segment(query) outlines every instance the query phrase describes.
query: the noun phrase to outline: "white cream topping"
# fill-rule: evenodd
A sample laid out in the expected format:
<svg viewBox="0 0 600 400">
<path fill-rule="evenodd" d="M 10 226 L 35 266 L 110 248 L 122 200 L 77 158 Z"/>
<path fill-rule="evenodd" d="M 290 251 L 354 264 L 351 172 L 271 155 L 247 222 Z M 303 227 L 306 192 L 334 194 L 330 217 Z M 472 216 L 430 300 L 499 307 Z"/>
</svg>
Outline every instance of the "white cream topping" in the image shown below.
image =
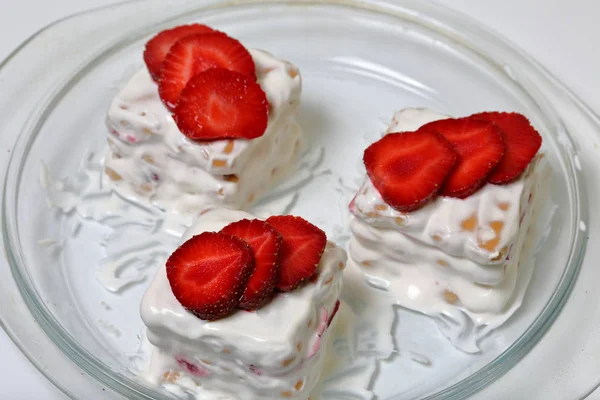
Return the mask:
<svg viewBox="0 0 600 400">
<path fill-rule="evenodd" d="M 477 340 L 486 333 L 503 323 L 516 309 L 520 303 L 524 289 L 515 295 L 522 258 L 530 259 L 521 255 L 532 216 L 533 202 L 540 183 L 535 170 L 540 159 L 538 156 L 519 180 L 506 186 L 487 184 L 475 194 L 466 199 L 439 197 L 422 208 L 411 213 L 401 213 L 388 206 L 367 177 L 350 206 L 354 217 L 350 224 L 352 235 L 349 246 L 350 257 L 362 270 L 365 278 L 371 285 L 387 291 L 396 304 L 437 317 L 443 331 L 458 347 L 470 352 L 478 351 Z M 413 131 L 423 124 L 446 117 L 431 111 L 419 109 L 406 109 L 396 113 L 387 132 Z"/>
<path fill-rule="evenodd" d="M 255 312 L 237 311 L 225 318 L 210 322 L 201 320 L 183 308 L 172 294 L 164 266 L 159 269 L 143 298 L 141 306 L 141 316 L 148 330 L 148 339 L 157 349 L 149 374 L 151 382 L 168 384 L 171 374 L 177 372 L 175 381 L 181 377 L 195 381 L 202 385 L 204 391 L 213 391 L 215 398 L 229 395 L 244 400 L 285 397 L 306 399 L 320 380 L 327 338 L 327 323 L 339 298 L 342 287 L 342 273 L 346 260 L 346 251 L 329 242 L 318 266 L 318 279 L 290 292 L 277 294 L 272 301 Z M 229 223 L 242 219 L 255 217 L 245 212 L 219 208 L 214 208 L 202 214 L 184 236 L 184 241 L 195 235 L 205 231 L 218 231 Z"/>
<path fill-rule="evenodd" d="M 257 200 L 293 168 L 303 147 L 301 130 L 295 119 L 300 102 L 301 78 L 296 67 L 261 50 L 249 50 L 256 64 L 257 81 L 265 92 L 270 105 L 268 125 L 264 135 L 252 140 L 239 139 L 198 142 L 188 139 L 178 129 L 169 111 L 163 104 L 158 95 L 157 86 L 145 67 L 137 71 L 115 98 L 109 107 L 107 119 L 110 152 L 105 161 L 107 178 L 122 195 L 136 199 L 145 198 L 159 207 L 185 213 L 195 213 L 210 204 L 222 204 L 237 208 L 246 208 Z"/>
</svg>

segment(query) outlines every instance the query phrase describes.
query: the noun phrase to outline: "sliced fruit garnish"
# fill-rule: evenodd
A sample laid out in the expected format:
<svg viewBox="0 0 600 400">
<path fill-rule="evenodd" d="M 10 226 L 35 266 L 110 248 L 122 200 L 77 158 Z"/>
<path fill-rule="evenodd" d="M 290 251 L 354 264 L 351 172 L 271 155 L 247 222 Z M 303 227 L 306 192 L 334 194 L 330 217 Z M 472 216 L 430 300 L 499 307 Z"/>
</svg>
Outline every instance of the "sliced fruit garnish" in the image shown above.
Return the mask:
<svg viewBox="0 0 600 400">
<path fill-rule="evenodd" d="M 249 278 L 254 270 L 254 260 L 251 248 L 247 243 L 236 237 L 221 233 L 206 232 L 193 237 L 180 246 L 168 259 L 166 263 L 167 276 L 173 293 L 182 306 L 204 320 L 215 320 L 229 315 L 238 305 Z"/>
<path fill-rule="evenodd" d="M 505 149 L 504 157 L 487 178 L 488 182 L 495 184 L 506 184 L 518 179 L 523 172 L 535 156 L 542 144 L 542 139 L 538 132 L 531 125 L 528 119 L 521 114 L 517 113 L 495 112 L 486 112 L 470 116 L 469 119 L 484 120 L 495 123 L 502 133 Z"/>
<path fill-rule="evenodd" d="M 248 282 L 245 290 L 238 307 L 248 310 L 254 310 L 260 307 L 272 294 L 279 275 L 279 254 L 282 242 L 282 237 L 272 226 L 265 222 L 257 219 L 250 220 L 246 219 L 229 224 L 220 231 L 222 233 L 228 234 L 239 238 L 248 243 L 253 253 L 255 261 L 255 269 Z"/>
<path fill-rule="evenodd" d="M 143 56 L 144 60 L 151 75 L 154 80 L 158 81 L 160 77 L 161 66 L 166 56 L 171 48 L 178 40 L 191 35 L 215 32 L 212 28 L 201 24 L 190 24 L 176 27 L 159 33 L 146 43 L 145 50 Z"/>
<path fill-rule="evenodd" d="M 268 121 L 268 103 L 265 94 L 258 83 L 252 78 L 247 75 L 221 68 L 206 70 L 192 78 L 182 92 L 177 106 L 174 112 L 174 119 L 181 132 L 188 137 L 195 140 L 211 140 L 227 138 L 238 138 L 253 139 L 263 135 L 266 129 Z"/>
<path fill-rule="evenodd" d="M 439 134 L 433 131 L 419 131 L 417 132 L 390 133 L 368 147 L 364 153 L 363 160 L 370 178 L 373 184 L 387 204 L 399 211 L 406 212 L 414 211 L 431 199 L 438 193 L 455 164 L 457 159 L 457 155 L 450 143 Z"/>
<path fill-rule="evenodd" d="M 175 108 L 180 94 L 192 77 L 211 68 L 222 68 L 241 73 L 246 75 L 255 82 L 255 64 L 250 54 L 240 42 L 220 32 L 187 36 L 179 40 L 171 47 L 162 64 L 159 85 L 159 95 L 167 107 L 171 110 Z"/>
<path fill-rule="evenodd" d="M 314 276 L 327 242 L 326 234 L 319 228 L 302 218 L 293 216 L 272 216 L 265 221 L 275 228 L 281 235 L 283 239 L 282 247 L 280 253 L 280 265 L 279 278 L 275 288 L 281 291 L 290 291 L 296 288 L 304 281 Z"/>
<path fill-rule="evenodd" d="M 493 123 L 485 121 L 466 118 L 459 119 L 447 119 L 435 121 L 425 125 L 419 130 L 433 130 L 443 135 L 445 139 L 449 141 L 458 155 L 457 161 L 441 190 L 440 194 L 451 197 L 464 198 L 472 194 L 484 185 L 493 168 L 501 161 L 504 154 L 504 145 L 501 132 Z"/>
</svg>

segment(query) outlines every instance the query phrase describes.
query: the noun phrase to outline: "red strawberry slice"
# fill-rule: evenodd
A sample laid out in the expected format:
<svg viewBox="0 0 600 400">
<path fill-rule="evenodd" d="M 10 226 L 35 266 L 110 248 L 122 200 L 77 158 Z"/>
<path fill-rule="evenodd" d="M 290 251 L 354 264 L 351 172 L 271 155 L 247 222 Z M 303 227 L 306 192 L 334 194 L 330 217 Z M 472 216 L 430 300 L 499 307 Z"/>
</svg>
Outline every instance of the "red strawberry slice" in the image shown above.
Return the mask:
<svg viewBox="0 0 600 400">
<path fill-rule="evenodd" d="M 435 121 L 425 125 L 419 130 L 433 130 L 443 135 L 452 145 L 458 156 L 457 161 L 440 192 L 444 196 L 464 198 L 472 194 L 484 185 L 493 168 L 501 161 L 504 154 L 504 145 L 500 130 L 493 123 L 465 118 L 460 119 L 447 119 Z"/>
<path fill-rule="evenodd" d="M 542 143 L 542 139 L 538 132 L 531 125 L 527 118 L 521 114 L 517 113 L 493 112 L 486 112 L 469 116 L 470 119 L 484 120 L 492 122 L 498 126 L 503 136 L 505 148 L 504 158 L 496 167 L 488 178 L 488 182 L 495 184 L 506 184 L 518 179 L 534 157 L 540 148 Z"/>
<path fill-rule="evenodd" d="M 326 234 L 320 229 L 302 218 L 293 216 L 272 216 L 265 221 L 272 226 L 284 237 L 280 254 L 280 269 L 279 278 L 276 287 L 279 291 L 290 291 L 296 288 L 304 281 L 315 275 L 316 271 L 316 267 L 319 263 L 327 242 Z"/>
<path fill-rule="evenodd" d="M 239 238 L 248 243 L 253 253 L 255 261 L 255 269 L 249 280 L 246 288 L 238 307 L 247 310 L 254 310 L 259 308 L 265 301 L 269 299 L 273 291 L 278 278 L 279 266 L 279 256 L 282 240 L 281 236 L 275 229 L 265 222 L 257 219 L 250 220 L 244 219 L 228 225 L 219 232 L 228 234 Z"/>
<path fill-rule="evenodd" d="M 166 263 L 167 277 L 174 295 L 181 305 L 203 320 L 215 320 L 229 315 L 237 306 L 244 291 L 249 278 L 254 270 L 254 261 L 252 251 L 247 243 L 236 237 L 224 234 L 211 232 L 206 232 L 193 237 L 180 246 L 168 259 Z"/>
<path fill-rule="evenodd" d="M 159 87 L 159 95 L 167 107 L 172 110 L 176 106 L 180 93 L 192 77 L 210 68 L 224 68 L 244 74 L 255 80 L 255 64 L 250 54 L 241 43 L 221 32 L 210 33 L 188 36 L 176 42 L 171 48 L 162 65 Z"/>
<path fill-rule="evenodd" d="M 448 141 L 438 133 L 431 131 L 419 131 L 417 132 L 391 133 L 371 145 L 365 150 L 363 159 L 368 175 L 385 202 L 395 209 L 402 212 L 409 212 L 418 209 L 437 194 L 454 166 L 458 156 Z"/>
<path fill-rule="evenodd" d="M 154 80 L 158 81 L 160 77 L 161 66 L 166 56 L 171 48 L 178 40 L 191 35 L 215 32 L 212 28 L 201 24 L 193 24 L 180 26 L 167 30 L 161 32 L 147 42 L 143 56 L 144 60 L 151 75 Z"/>
<path fill-rule="evenodd" d="M 247 75 L 221 68 L 206 70 L 192 78 L 182 92 L 177 106 L 174 112 L 174 119 L 181 132 L 190 139 L 199 140 L 212 140 L 226 138 L 238 138 L 253 139 L 263 135 L 266 129 L 268 121 L 268 103 L 265 94 L 259 85 L 252 78 Z"/>
</svg>

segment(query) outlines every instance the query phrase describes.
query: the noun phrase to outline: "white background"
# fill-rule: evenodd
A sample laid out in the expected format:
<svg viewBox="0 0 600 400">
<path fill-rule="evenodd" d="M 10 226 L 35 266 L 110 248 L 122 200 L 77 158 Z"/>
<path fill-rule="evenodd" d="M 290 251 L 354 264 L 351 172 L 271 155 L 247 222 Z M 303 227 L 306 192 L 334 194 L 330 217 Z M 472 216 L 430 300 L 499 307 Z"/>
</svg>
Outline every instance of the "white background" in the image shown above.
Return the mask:
<svg viewBox="0 0 600 400">
<path fill-rule="evenodd" d="M 586 102 L 597 114 L 600 110 L 600 48 L 597 43 L 600 38 L 600 0 L 437 0 L 444 4 L 471 16 L 510 39 L 543 64 Z M 0 0 L 0 59 L 4 59 L 17 46 L 36 31 L 54 20 L 82 10 L 117 2 L 114 0 Z M 46 380 L 26 359 L 0 328 L 0 400 L 66 400 L 64 396 Z M 599 395 L 593 399 L 600 399 Z"/>
</svg>

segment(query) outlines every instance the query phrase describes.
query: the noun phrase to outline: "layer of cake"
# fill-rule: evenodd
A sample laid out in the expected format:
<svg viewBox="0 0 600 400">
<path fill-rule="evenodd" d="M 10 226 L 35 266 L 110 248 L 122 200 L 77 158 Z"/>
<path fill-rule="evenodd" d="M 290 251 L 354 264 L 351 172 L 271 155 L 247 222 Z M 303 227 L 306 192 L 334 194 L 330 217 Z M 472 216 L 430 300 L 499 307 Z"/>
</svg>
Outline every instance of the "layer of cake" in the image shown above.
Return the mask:
<svg viewBox="0 0 600 400">
<path fill-rule="evenodd" d="M 169 111 L 159 98 L 157 87 L 146 68 L 139 70 L 116 96 L 108 110 L 107 123 L 109 131 L 108 140 L 110 151 L 105 161 L 107 179 L 124 197 L 147 198 L 153 203 L 162 208 L 188 212 L 196 212 L 211 204 L 222 204 L 237 208 L 245 208 L 258 199 L 294 166 L 303 147 L 301 130 L 295 120 L 300 102 L 301 78 L 296 67 L 261 50 L 250 50 L 256 65 L 257 81 L 265 92 L 270 105 L 268 125 L 264 135 L 252 140 L 241 139 L 204 142 L 190 140 L 179 131 Z"/>
<path fill-rule="evenodd" d="M 513 246 L 524 232 L 520 227 L 524 214 L 532 200 L 531 188 L 534 182 L 534 172 L 538 159 L 534 159 L 521 178 L 511 184 L 503 185 L 487 184 L 474 194 L 465 199 L 460 199 L 440 196 L 423 207 L 410 213 L 403 213 L 393 209 L 386 204 L 367 176 L 350 206 L 352 213 L 372 226 L 395 229 L 428 246 L 437 248 L 450 255 L 469 260 L 479 264 L 504 264 L 511 256 Z M 412 131 L 429 122 L 448 117 L 425 109 L 405 109 L 395 114 L 387 132 Z"/>
<path fill-rule="evenodd" d="M 171 292 L 165 268 L 160 268 L 144 296 L 141 307 L 142 318 L 147 327 L 147 335 L 150 342 L 158 348 L 151 370 L 154 374 L 153 380 L 171 379 L 173 373 L 201 384 L 205 390 L 213 390 L 220 393 L 228 393 L 235 398 L 246 399 L 276 398 L 283 397 L 306 399 L 319 380 L 325 351 L 321 351 L 322 341 L 326 339 L 328 321 L 336 306 L 342 287 L 342 272 L 345 265 L 346 253 L 332 243 L 328 243 L 319 265 L 317 279 L 291 292 L 276 294 L 272 301 L 255 312 L 238 311 L 228 317 L 212 322 L 202 321 L 182 307 Z M 214 208 L 201 215 L 185 235 L 184 240 L 205 231 L 217 231 L 229 223 L 252 216 L 242 211 L 235 211 L 223 208 Z"/>
</svg>

